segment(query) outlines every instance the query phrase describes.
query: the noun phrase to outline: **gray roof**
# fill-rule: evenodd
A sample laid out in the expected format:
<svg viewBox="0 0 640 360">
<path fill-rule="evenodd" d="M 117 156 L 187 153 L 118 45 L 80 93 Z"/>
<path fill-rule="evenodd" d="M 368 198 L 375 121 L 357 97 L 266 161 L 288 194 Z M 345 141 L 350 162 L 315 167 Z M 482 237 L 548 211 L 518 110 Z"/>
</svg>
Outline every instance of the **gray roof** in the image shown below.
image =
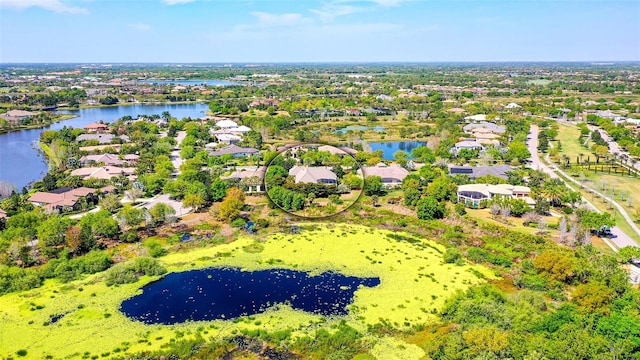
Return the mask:
<svg viewBox="0 0 640 360">
<path fill-rule="evenodd" d="M 501 165 L 485 166 L 478 166 L 474 167 L 468 166 L 459 166 L 449 165 L 449 173 L 452 175 L 460 174 L 467 175 L 471 178 L 476 178 L 488 175 L 496 176 L 504 179 L 508 179 L 507 173 L 513 169 L 510 165 L 499 164 Z"/>
<path fill-rule="evenodd" d="M 254 154 L 259 152 L 260 151 L 254 148 L 244 148 L 233 144 L 210 152 L 211 155 L 216 156 L 220 156 L 228 154 L 232 155 L 241 154 Z"/>
<path fill-rule="evenodd" d="M 83 141 L 96 140 L 101 144 L 108 144 L 112 143 L 112 139 L 119 138 L 126 142 L 129 142 L 129 137 L 125 135 L 117 136 L 115 136 L 111 134 L 81 134 L 83 135 L 79 135 L 76 139 L 77 142 Z"/>
</svg>

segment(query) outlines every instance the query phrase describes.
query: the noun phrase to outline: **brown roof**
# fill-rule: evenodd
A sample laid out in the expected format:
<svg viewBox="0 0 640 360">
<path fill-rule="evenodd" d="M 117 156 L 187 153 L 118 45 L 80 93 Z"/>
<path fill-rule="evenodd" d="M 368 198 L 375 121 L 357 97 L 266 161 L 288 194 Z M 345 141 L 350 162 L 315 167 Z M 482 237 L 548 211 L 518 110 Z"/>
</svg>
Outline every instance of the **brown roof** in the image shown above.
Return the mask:
<svg viewBox="0 0 640 360">
<path fill-rule="evenodd" d="M 103 129 L 107 129 L 109 128 L 107 124 L 93 123 L 88 125 L 87 125 L 83 128 L 86 129 L 91 130 L 96 129 L 94 130 Z"/>
</svg>

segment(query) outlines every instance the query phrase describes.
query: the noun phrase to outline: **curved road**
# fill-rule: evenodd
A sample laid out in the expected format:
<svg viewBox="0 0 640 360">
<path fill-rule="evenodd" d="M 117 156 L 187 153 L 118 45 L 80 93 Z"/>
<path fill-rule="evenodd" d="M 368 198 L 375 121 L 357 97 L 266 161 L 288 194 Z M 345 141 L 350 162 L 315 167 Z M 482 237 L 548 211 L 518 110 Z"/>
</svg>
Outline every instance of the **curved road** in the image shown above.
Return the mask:
<svg viewBox="0 0 640 360">
<path fill-rule="evenodd" d="M 581 184 L 556 167 L 553 169 L 541 161 L 538 155 L 537 146 L 538 148 L 538 128 L 536 125 L 532 125 L 530 130 L 529 137 L 527 142 L 528 148 L 531 154 L 531 158 L 532 162 L 529 166 L 534 169 L 541 171 L 547 174 L 552 178 L 560 178 L 566 185 L 566 181 L 558 176 L 555 171 L 557 171 L 564 176 L 579 185 Z M 638 246 L 638 244 L 618 227 L 612 228 L 612 233 L 617 237 L 609 239 L 604 239 L 605 241 L 611 241 L 619 248 L 627 246 Z M 612 202 L 635 231 L 640 235 L 640 231 L 630 218 L 624 209 L 618 204 L 607 197 L 603 197 Z M 597 212 L 601 212 L 590 202 L 583 196 L 582 199 L 590 208 Z M 603 195 L 592 189 L 586 188 L 602 197 Z"/>
</svg>

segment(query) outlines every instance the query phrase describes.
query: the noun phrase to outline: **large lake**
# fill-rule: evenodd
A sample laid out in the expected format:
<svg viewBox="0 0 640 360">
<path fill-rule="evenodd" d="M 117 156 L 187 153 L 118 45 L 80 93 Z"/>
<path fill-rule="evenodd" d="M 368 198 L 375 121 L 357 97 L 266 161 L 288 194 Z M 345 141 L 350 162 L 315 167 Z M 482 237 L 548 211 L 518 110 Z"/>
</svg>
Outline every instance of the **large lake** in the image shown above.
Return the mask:
<svg viewBox="0 0 640 360">
<path fill-rule="evenodd" d="M 121 311 L 130 318 L 149 324 L 173 324 L 188 321 L 204 321 L 220 319 L 229 319 L 261 313 L 278 304 L 289 304 L 292 308 L 326 316 L 347 314 L 347 305 L 352 303 L 354 294 L 359 286 L 375 287 L 380 284 L 379 278 L 361 278 L 328 272 L 315 276 L 299 271 L 280 269 L 253 271 L 243 271 L 237 268 L 210 268 L 169 274 L 159 281 L 150 284 L 142 288 L 142 293 L 124 301 L 121 306 Z"/>
<path fill-rule="evenodd" d="M 64 126 L 78 128 L 102 120 L 106 122 L 111 122 L 128 115 L 134 117 L 143 114 L 149 115 L 154 114 L 160 115 L 165 111 L 169 111 L 173 117 L 180 119 L 184 117 L 198 118 L 204 116 L 208 108 L 208 104 L 199 103 L 193 104 L 138 105 L 83 109 L 74 111 L 60 111 L 64 113 L 78 114 L 75 118 L 60 122 L 44 128 L 12 132 L 0 135 L 0 180 L 7 181 L 15 185 L 19 191 L 25 186 L 34 181 L 41 179 L 47 172 L 48 166 L 40 152 L 37 142 L 42 131 L 50 129 L 59 130 Z"/>
<path fill-rule="evenodd" d="M 369 142 L 368 145 L 371 151 L 383 150 L 383 160 L 394 160 L 393 156 L 396 151 L 401 150 L 405 151 L 411 155 L 412 150 L 418 147 L 423 146 L 427 144 L 426 142 L 416 141 L 399 141 L 394 142 Z"/>
</svg>

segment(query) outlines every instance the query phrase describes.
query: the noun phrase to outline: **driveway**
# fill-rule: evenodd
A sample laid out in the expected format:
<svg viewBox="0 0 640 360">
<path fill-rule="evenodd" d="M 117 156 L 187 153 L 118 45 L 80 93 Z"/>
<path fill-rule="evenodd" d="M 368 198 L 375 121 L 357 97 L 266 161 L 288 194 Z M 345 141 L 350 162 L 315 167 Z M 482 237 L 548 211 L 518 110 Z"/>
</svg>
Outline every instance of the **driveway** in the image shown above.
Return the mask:
<svg viewBox="0 0 640 360">
<path fill-rule="evenodd" d="M 170 195 L 166 194 L 162 194 L 155 197 L 148 202 L 142 205 L 143 208 L 149 209 L 158 203 L 164 203 L 172 207 L 176 211 L 175 215 L 178 217 L 184 216 L 192 211 L 192 208 L 187 207 L 185 208 L 180 201 L 170 199 Z"/>
<path fill-rule="evenodd" d="M 180 166 L 182 165 L 183 161 L 180 155 L 180 149 L 181 151 L 180 145 L 186 136 L 186 132 L 184 131 L 178 131 L 176 134 L 176 139 L 177 143 L 176 150 L 171 151 L 170 156 L 171 161 L 175 169 L 174 174 L 174 175 L 178 175 L 181 173 L 180 170 Z"/>
</svg>

